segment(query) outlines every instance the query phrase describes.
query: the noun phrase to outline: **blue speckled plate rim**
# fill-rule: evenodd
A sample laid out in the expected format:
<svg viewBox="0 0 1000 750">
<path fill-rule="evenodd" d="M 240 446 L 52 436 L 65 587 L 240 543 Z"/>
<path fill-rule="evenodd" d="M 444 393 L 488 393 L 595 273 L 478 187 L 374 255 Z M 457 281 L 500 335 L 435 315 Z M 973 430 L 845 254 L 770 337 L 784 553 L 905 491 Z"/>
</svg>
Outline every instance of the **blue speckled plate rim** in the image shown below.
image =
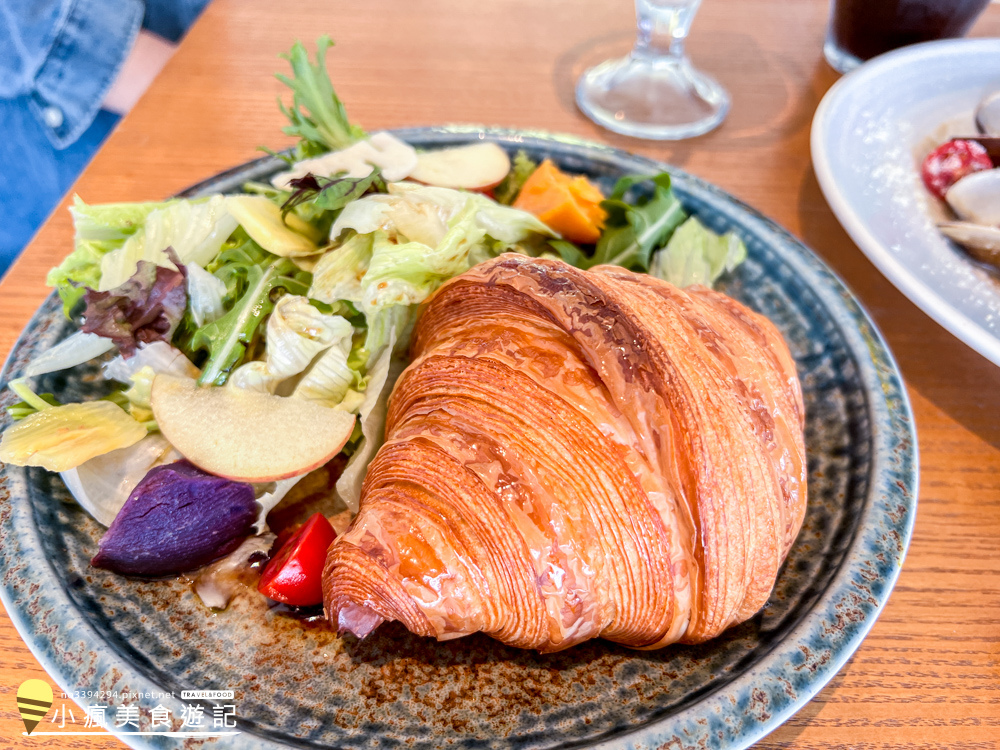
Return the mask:
<svg viewBox="0 0 1000 750">
<path fill-rule="evenodd" d="M 857 363 L 871 423 L 872 479 L 858 530 L 838 571 L 803 620 L 754 667 L 709 693 L 687 710 L 597 744 L 593 748 L 644 748 L 685 737 L 685 743 L 738 750 L 749 746 L 784 722 L 815 695 L 850 658 L 876 620 L 898 576 L 912 532 L 917 504 L 918 455 L 914 419 L 898 368 L 880 332 L 840 278 L 794 236 L 752 208 L 704 180 L 659 162 L 572 136 L 476 126 L 455 125 L 393 131 L 405 140 L 428 144 L 480 139 L 548 148 L 582 160 L 606 162 L 641 174 L 669 170 L 679 189 L 703 201 L 731 221 L 742 224 L 770 244 L 794 272 L 807 282 L 840 330 Z M 85 676 L 54 656 L 57 639 L 37 635 L 35 625 L 60 612 L 59 641 L 97 645 L 91 677 L 118 669 L 131 690 L 159 692 L 161 688 L 103 643 L 99 634 L 76 610 L 66 592 L 57 584 L 43 594 L 48 606 L 32 612 L 26 611 L 15 587 L 0 586 L 0 597 L 10 618 L 44 669 L 66 693 L 83 688 Z M 3 546 L 0 575 L 6 575 L 11 560 L 34 547 L 37 573 L 40 543 L 28 503 L 12 499 L 0 529 Z M 274 169 L 275 157 L 265 157 L 221 173 L 183 192 L 190 195 L 210 188 L 231 190 L 247 179 Z M 30 332 L 44 322 L 41 308 L 32 318 L 12 350 L 0 376 L 4 383 L 9 379 Z M 252 748 L 288 746 L 273 739 L 244 733 L 212 747 Z M 178 744 L 164 737 L 112 734 L 134 748 L 166 748 Z M 771 699 L 785 694 L 787 701 L 762 717 L 749 710 L 760 690 Z M 878 554 L 884 555 L 880 591 L 872 595 L 870 570 Z M 852 627 L 837 626 L 840 608 L 862 613 Z M 784 664 L 809 672 L 804 683 L 794 684 Z M 162 702 L 178 716 L 183 702 L 167 698 Z M 46 559 L 45 571 L 50 582 L 55 573 Z"/>
</svg>

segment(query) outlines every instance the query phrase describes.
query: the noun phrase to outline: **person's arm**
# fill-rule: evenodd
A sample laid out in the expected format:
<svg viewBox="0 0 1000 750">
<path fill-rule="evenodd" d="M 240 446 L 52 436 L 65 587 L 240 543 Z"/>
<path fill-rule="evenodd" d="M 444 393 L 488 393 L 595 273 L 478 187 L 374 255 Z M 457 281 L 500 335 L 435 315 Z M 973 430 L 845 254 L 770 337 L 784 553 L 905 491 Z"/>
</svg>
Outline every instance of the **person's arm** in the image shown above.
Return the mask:
<svg viewBox="0 0 1000 750">
<path fill-rule="evenodd" d="M 145 30 L 141 30 L 117 77 L 105 96 L 103 102 L 103 108 L 119 114 L 124 114 L 132 108 L 173 54 L 175 46 L 160 37 Z"/>
<path fill-rule="evenodd" d="M 28 2 L 0 1 L 0 97 L 9 98 L 27 97 L 30 109 L 54 145 L 60 148 L 72 143 L 89 127 L 122 69 L 138 35 L 145 9 L 143 0 L 32 0 Z"/>
</svg>

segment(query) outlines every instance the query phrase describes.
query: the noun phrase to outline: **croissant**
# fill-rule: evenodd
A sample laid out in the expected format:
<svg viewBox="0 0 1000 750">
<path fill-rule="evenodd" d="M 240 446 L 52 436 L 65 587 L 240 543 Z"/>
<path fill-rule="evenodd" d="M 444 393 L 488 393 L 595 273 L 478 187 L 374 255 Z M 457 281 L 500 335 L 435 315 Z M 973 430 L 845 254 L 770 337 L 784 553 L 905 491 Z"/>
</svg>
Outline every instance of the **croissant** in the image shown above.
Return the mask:
<svg viewBox="0 0 1000 750">
<path fill-rule="evenodd" d="M 585 272 L 558 261 L 506 254 L 447 282 L 427 303 L 413 336 L 412 361 L 390 395 L 385 443 L 368 469 L 357 518 L 329 549 L 323 580 L 326 615 L 342 630 L 363 637 L 384 621 L 398 620 L 413 633 L 447 640 L 480 631 L 510 645 L 552 653 L 596 636 L 642 649 L 706 641 L 762 608 L 803 520 L 806 498 L 803 402 L 793 360 L 779 332 L 769 321 L 725 295 L 700 286 L 681 289 L 649 276 L 605 265 Z"/>
</svg>

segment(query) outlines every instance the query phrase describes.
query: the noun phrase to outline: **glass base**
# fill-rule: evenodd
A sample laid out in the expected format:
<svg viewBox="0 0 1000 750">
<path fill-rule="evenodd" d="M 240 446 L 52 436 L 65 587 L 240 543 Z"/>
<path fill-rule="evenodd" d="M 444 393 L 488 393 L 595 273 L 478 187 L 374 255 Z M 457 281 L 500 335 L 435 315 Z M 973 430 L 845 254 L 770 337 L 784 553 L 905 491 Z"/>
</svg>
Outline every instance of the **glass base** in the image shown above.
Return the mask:
<svg viewBox="0 0 1000 750">
<path fill-rule="evenodd" d="M 580 78 L 576 90 L 576 100 L 579 107 L 589 118 L 608 130 L 633 137 L 657 140 L 677 140 L 701 135 L 715 128 L 724 120 L 730 105 L 730 97 L 724 88 L 711 77 L 694 69 L 686 58 L 664 57 L 643 57 L 633 54 L 625 58 L 606 61 L 589 70 Z"/>
<path fill-rule="evenodd" d="M 854 55 L 840 48 L 829 35 L 825 41 L 823 49 L 825 59 L 832 68 L 839 73 L 846 74 L 861 65 L 863 61 Z"/>
</svg>

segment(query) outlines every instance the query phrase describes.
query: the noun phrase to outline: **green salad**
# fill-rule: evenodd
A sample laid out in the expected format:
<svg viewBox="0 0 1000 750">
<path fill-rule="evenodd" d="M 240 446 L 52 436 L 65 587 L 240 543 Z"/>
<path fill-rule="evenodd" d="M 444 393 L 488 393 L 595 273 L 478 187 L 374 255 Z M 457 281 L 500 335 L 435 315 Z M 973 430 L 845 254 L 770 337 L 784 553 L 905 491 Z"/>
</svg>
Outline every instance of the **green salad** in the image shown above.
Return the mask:
<svg viewBox="0 0 1000 750">
<path fill-rule="evenodd" d="M 563 174 L 551 164 L 545 185 L 533 156 L 488 142 L 421 151 L 387 133 L 369 133 L 350 121 L 326 70 L 329 39 L 322 38 L 314 59 L 297 42 L 286 56 L 292 74 L 277 76 L 291 90 L 291 105 L 279 104 L 298 145 L 277 155 L 287 164 L 270 182 L 246 184 L 240 194 L 154 202 L 87 205 L 77 196 L 71 209 L 75 230 L 74 250 L 47 276 L 79 330 L 31 362 L 23 377 L 7 385 L 21 400 L 7 411 L 14 420 L 0 441 L 0 461 L 59 472 L 79 504 L 108 529 L 94 564 L 128 575 L 155 576 L 189 572 L 231 553 L 267 530 L 267 515 L 303 477 L 337 457 L 343 464 L 333 491 L 356 513 L 365 469 L 381 443 L 388 395 L 405 362 L 410 336 L 424 302 L 444 283 L 483 261 L 508 252 L 557 258 L 581 268 L 610 263 L 655 275 L 679 286 L 711 283 L 745 259 L 745 247 L 734 233 L 719 236 L 685 213 L 666 174 L 626 176 L 605 196 L 583 176 Z M 114 392 L 102 400 L 63 404 L 34 386 L 40 376 L 97 359 Z M 594 230 L 593 236 L 565 230 L 577 225 Z"/>
</svg>

